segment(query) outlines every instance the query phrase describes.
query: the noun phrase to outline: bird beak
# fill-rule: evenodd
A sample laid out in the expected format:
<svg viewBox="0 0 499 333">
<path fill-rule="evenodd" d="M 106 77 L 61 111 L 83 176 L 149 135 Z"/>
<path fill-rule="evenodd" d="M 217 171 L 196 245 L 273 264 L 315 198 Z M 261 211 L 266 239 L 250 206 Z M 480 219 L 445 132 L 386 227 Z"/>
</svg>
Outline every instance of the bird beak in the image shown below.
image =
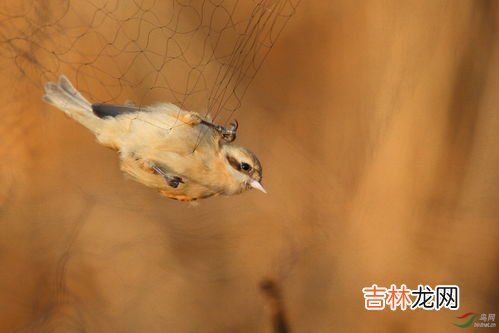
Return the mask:
<svg viewBox="0 0 499 333">
<path fill-rule="evenodd" d="M 249 184 L 252 188 L 262 191 L 263 193 L 267 193 L 267 192 L 264 188 L 261 183 L 255 180 L 251 180 Z"/>
</svg>

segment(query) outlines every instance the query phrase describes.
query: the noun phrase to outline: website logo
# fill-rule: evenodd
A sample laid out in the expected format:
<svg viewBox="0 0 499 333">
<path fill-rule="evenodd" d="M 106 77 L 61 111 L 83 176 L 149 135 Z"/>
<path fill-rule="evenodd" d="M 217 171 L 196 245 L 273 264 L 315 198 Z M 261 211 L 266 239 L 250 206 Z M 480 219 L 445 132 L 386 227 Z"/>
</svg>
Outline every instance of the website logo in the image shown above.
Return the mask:
<svg viewBox="0 0 499 333">
<path fill-rule="evenodd" d="M 458 324 L 454 323 L 454 326 L 462 328 L 467 328 L 473 324 L 473 328 L 496 328 L 495 317 L 495 313 L 481 313 L 479 319 L 476 318 L 480 315 L 477 313 L 471 312 L 467 312 L 460 316 L 456 317 L 457 319 L 461 319 L 461 323 Z"/>
</svg>

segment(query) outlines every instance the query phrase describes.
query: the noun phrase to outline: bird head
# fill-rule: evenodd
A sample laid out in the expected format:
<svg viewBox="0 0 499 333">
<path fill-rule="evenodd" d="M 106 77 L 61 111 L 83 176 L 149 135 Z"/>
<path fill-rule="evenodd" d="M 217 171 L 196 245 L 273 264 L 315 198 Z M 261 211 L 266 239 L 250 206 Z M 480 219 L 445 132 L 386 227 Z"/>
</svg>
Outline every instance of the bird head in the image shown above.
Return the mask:
<svg viewBox="0 0 499 333">
<path fill-rule="evenodd" d="M 261 183 L 262 177 L 262 166 L 255 154 L 243 147 L 231 144 L 224 144 L 221 150 L 228 165 L 231 174 L 238 185 L 240 192 L 253 188 L 266 193 L 266 191 Z"/>
</svg>

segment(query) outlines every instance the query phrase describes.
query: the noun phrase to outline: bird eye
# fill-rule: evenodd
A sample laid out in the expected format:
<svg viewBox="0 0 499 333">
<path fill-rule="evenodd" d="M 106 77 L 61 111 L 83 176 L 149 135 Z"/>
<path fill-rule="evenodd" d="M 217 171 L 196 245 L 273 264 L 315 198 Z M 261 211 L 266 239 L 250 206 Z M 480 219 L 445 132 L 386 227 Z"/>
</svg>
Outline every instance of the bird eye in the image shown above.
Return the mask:
<svg viewBox="0 0 499 333">
<path fill-rule="evenodd" d="M 242 170 L 246 171 L 248 171 L 246 172 L 251 171 L 252 168 L 248 163 L 242 162 L 240 166 Z"/>
</svg>

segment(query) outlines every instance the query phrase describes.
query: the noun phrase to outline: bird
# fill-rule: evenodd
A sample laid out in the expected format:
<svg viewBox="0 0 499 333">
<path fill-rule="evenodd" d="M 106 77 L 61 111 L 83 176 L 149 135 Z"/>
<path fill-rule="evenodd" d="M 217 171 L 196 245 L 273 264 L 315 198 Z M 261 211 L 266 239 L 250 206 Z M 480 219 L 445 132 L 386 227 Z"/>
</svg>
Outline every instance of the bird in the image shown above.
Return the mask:
<svg viewBox="0 0 499 333">
<path fill-rule="evenodd" d="M 238 126 L 237 120 L 226 127 L 213 123 L 209 116 L 201 116 L 198 112 L 184 110 L 172 103 L 160 103 L 149 106 L 119 105 L 91 103 L 79 92 L 65 76 L 61 75 L 57 83 L 48 81 L 44 87 L 43 101 L 54 106 L 62 111 L 68 116 L 88 129 L 95 135 L 99 143 L 118 152 L 121 170 L 132 179 L 149 187 L 155 188 L 165 197 L 182 201 L 193 201 L 220 195 L 235 195 L 250 189 L 256 189 L 266 193 L 262 183 L 262 165 L 254 153 L 247 149 L 234 143 Z"/>
</svg>

